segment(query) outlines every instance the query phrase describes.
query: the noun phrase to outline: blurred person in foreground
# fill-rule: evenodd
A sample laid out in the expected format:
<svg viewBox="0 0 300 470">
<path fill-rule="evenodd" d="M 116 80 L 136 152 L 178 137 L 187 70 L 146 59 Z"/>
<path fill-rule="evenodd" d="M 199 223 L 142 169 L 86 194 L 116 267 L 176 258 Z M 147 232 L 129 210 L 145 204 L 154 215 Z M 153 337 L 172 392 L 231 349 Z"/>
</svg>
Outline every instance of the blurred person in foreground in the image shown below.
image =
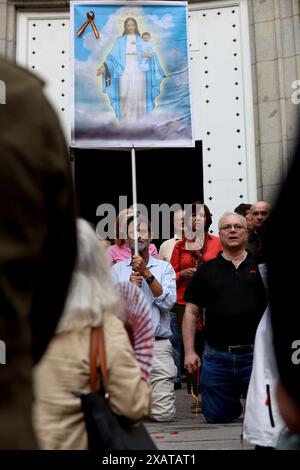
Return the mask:
<svg viewBox="0 0 300 470">
<path fill-rule="evenodd" d="M 245 406 L 242 438 L 254 445 L 256 450 L 273 450 L 276 446 L 280 434 L 285 425 L 279 412 L 276 394 L 276 388 L 278 380 L 278 368 L 276 362 L 273 340 L 273 331 L 271 321 L 270 307 L 269 302 L 258 326 L 255 337 L 253 364 L 252 369 Z M 267 270 L 265 262 L 258 267 L 267 291 Z"/>
<path fill-rule="evenodd" d="M 63 308 L 75 260 L 76 244 L 72 181 L 69 160 L 65 140 L 56 115 L 43 94 L 41 81 L 26 71 L 0 59 L 0 79 L 6 83 L 6 104 L 0 106 L 0 201 L 0 339 L 6 344 L 6 364 L 0 366 L 0 449 L 35 449 L 36 445 L 31 422 L 32 390 L 32 367 L 42 356 L 52 336 Z"/>
<path fill-rule="evenodd" d="M 280 412 L 287 426 L 287 432 L 283 434 L 279 440 L 278 449 L 300 449 L 300 326 L 299 303 L 299 278 L 296 271 L 299 260 L 299 252 L 295 246 L 292 254 L 285 253 L 281 255 L 277 253 L 287 240 L 284 236 L 283 220 L 294 221 L 297 216 L 299 193 L 300 157 L 300 136 L 298 136 L 298 143 L 291 168 L 270 217 L 267 235 L 267 257 L 269 292 L 274 340 L 274 345 L 280 379 L 277 389 L 277 399 Z"/>
<path fill-rule="evenodd" d="M 34 424 L 39 443 L 42 449 L 57 450 L 86 450 L 88 446 L 84 417 L 82 412 L 80 399 L 72 394 L 75 389 L 86 394 L 91 391 L 90 362 L 90 341 L 92 328 L 103 326 L 108 382 L 109 403 L 113 411 L 128 418 L 133 421 L 137 421 L 148 416 L 150 405 L 150 387 L 144 379 L 123 323 L 117 316 L 121 307 L 120 299 L 112 283 L 111 274 L 104 250 L 91 227 L 85 220 L 79 219 L 77 223 L 78 239 L 78 258 L 66 306 L 53 338 L 44 356 L 35 369 L 34 376 L 35 403 L 34 408 Z"/>
</svg>

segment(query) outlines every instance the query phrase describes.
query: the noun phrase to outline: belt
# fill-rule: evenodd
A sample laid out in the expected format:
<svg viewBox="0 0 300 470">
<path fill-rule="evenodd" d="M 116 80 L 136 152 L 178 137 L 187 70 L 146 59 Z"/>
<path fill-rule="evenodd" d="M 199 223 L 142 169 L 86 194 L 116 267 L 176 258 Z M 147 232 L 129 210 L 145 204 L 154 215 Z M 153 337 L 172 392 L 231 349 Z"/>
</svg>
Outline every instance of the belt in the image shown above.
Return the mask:
<svg viewBox="0 0 300 470">
<path fill-rule="evenodd" d="M 216 349 L 224 352 L 228 352 L 234 354 L 241 354 L 246 353 L 253 352 L 254 346 L 255 345 L 241 345 L 237 344 L 239 345 L 218 346 L 217 345 Z"/>
<path fill-rule="evenodd" d="M 161 337 L 155 337 L 155 341 L 166 340 L 169 338 Z"/>
</svg>

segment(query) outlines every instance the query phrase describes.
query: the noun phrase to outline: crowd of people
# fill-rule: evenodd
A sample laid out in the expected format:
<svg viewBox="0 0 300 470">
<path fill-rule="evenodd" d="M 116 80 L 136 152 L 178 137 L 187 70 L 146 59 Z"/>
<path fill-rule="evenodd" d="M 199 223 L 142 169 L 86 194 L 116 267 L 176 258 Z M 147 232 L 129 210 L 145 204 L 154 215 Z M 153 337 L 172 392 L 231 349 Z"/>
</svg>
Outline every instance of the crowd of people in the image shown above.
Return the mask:
<svg viewBox="0 0 300 470">
<path fill-rule="evenodd" d="M 92 332 L 99 327 L 103 329 L 108 378 L 109 403 L 113 412 L 135 422 L 147 419 L 165 423 L 176 418 L 175 396 L 184 379 L 195 400 L 193 408 L 201 411 L 207 423 L 230 423 L 243 414 L 241 399 L 245 399 L 245 437 L 259 448 L 274 448 L 279 440 L 281 448 L 300 448 L 300 418 L 298 361 L 289 361 L 299 328 L 299 320 L 294 318 L 290 301 L 296 289 L 295 280 L 291 283 L 294 290 L 290 295 L 287 312 L 278 288 L 278 262 L 282 269 L 291 269 L 284 256 L 274 257 L 274 234 L 281 235 L 275 228 L 281 211 L 289 202 L 291 186 L 284 187 L 283 197 L 273 211 L 269 203 L 264 201 L 241 205 L 223 214 L 218 221 L 218 237 L 210 233 L 212 217 L 208 206 L 199 201 L 191 204 L 191 213 L 180 210 L 174 214 L 175 236 L 161 245 L 159 255 L 152 241 L 151 221 L 127 208 L 116 219 L 116 237 L 114 244 L 105 249 L 86 220 L 75 219 L 71 174 L 64 140 L 56 117 L 43 95 L 40 80 L 1 60 L 0 71 L 8 85 L 7 108 L 0 113 L 2 155 L 0 171 L 2 201 L 0 223 L 0 336 L 7 346 L 7 365 L 0 370 L 0 449 L 88 449 L 88 443 L 81 403 L 74 391 L 87 392 L 91 390 L 90 353 Z M 261 420 L 258 434 L 255 413 L 259 408 Z M 133 218 L 137 216 L 137 234 L 133 229 Z M 294 327 L 292 333 L 286 320 L 289 316 Z M 265 274 L 266 263 L 270 267 L 269 280 Z M 21 109 L 22 123 L 15 119 Z M 292 171 L 288 180 L 295 187 Z M 280 378 L 277 396 L 274 391 Z M 259 359 L 264 359 L 263 372 Z M 279 333 L 283 327 L 283 342 Z"/>
</svg>

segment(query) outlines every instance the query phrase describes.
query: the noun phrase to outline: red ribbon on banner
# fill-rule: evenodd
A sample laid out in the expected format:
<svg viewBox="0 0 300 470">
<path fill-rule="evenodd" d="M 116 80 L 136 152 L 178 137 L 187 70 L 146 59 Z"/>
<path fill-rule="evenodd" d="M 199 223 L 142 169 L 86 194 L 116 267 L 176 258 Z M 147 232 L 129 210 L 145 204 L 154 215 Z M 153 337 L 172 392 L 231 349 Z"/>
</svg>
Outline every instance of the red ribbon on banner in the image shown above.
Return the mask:
<svg viewBox="0 0 300 470">
<path fill-rule="evenodd" d="M 100 37 L 100 34 L 94 22 L 95 16 L 94 12 L 93 11 L 89 11 L 88 13 L 87 11 L 87 21 L 85 21 L 76 34 L 79 36 L 83 33 L 90 23 L 94 33 L 94 34 L 97 39 Z"/>
</svg>

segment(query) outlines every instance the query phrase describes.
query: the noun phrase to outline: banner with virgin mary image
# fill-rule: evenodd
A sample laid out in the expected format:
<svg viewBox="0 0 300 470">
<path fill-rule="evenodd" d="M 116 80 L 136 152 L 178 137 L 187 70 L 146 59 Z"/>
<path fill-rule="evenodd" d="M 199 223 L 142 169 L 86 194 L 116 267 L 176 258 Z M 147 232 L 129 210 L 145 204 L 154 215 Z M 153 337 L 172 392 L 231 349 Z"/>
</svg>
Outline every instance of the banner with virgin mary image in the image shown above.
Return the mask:
<svg viewBox="0 0 300 470">
<path fill-rule="evenodd" d="M 188 13 L 187 2 L 175 1 L 71 1 L 71 30 L 72 40 L 71 49 L 73 97 L 72 102 L 72 147 L 83 148 L 178 147 L 194 147 L 192 131 L 187 23 Z"/>
</svg>

